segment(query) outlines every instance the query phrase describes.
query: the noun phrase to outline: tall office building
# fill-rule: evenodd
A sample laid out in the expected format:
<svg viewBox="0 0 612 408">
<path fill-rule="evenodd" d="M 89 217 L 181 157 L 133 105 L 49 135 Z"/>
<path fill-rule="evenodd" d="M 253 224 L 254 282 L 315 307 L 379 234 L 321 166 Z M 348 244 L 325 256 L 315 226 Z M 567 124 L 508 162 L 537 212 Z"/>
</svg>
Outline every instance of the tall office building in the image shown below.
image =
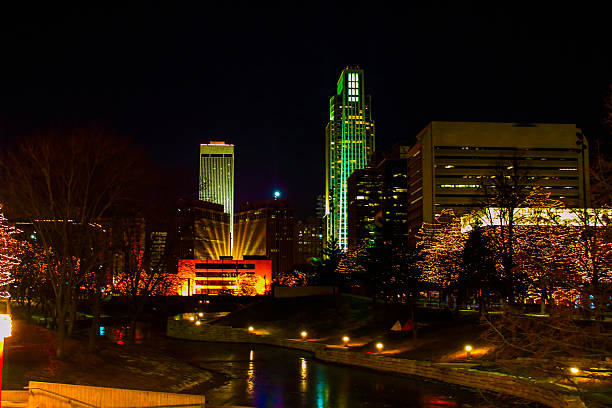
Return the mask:
<svg viewBox="0 0 612 408">
<path fill-rule="evenodd" d="M 340 247 L 345 251 L 348 243 L 348 218 L 347 179 L 355 169 L 363 169 L 369 161 L 374 151 L 375 138 L 370 96 L 364 94 L 364 71 L 358 67 L 347 67 L 342 72 L 338 81 L 336 94 L 330 98 L 330 120 L 326 127 L 326 192 L 326 206 L 325 211 L 327 239 L 333 238 L 337 239 Z"/>
<path fill-rule="evenodd" d="M 582 150 L 577 137 L 580 130 L 575 124 L 534 124 L 463 122 L 431 122 L 417 136 L 417 141 L 406 154 L 409 158 L 407 171 L 408 207 L 407 211 L 409 234 L 413 236 L 417 234 L 423 222 L 431 223 L 445 209 L 451 209 L 458 215 L 469 213 L 472 209 L 483 206 L 486 190 L 481 186 L 493 186 L 495 177 L 519 178 L 526 189 L 538 186 L 550 194 L 551 198 L 563 201 L 569 207 L 590 206 L 588 151 Z M 587 147 L 586 140 L 581 142 Z"/>
<path fill-rule="evenodd" d="M 230 252 L 233 246 L 233 228 L 234 206 L 234 145 L 223 142 L 212 141 L 208 144 L 200 144 L 200 151 L 199 200 L 201 200 L 223 205 L 225 213 L 229 214 Z"/>
</svg>

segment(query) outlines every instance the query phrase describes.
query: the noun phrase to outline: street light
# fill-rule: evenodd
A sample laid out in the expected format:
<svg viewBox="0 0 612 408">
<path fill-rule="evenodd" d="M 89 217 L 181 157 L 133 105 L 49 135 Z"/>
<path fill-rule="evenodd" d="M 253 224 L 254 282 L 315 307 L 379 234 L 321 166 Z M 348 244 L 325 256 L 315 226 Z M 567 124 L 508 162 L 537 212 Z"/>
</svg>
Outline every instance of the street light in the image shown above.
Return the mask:
<svg viewBox="0 0 612 408">
<path fill-rule="evenodd" d="M 347 336 L 344 336 L 342 339 L 344 343 L 345 347 L 348 347 L 348 343 L 350 340 L 351 339 Z"/>
<path fill-rule="evenodd" d="M 581 371 L 576 367 L 571 367 L 570 370 L 571 374 L 576 375 Z"/>
<path fill-rule="evenodd" d="M 382 351 L 383 347 L 384 347 L 382 343 L 378 343 L 377 342 L 376 347 L 379 353 Z"/>
<path fill-rule="evenodd" d="M 1 393 L 1 388 L 2 366 L 3 359 L 4 339 L 6 337 L 10 337 L 12 333 L 12 323 L 11 316 L 7 314 L 0 314 L 0 395 Z"/>
<path fill-rule="evenodd" d="M 308 333 L 306 331 L 302 331 L 300 334 L 303 340 L 305 340 L 307 336 Z"/>
<path fill-rule="evenodd" d="M 254 331 L 254 327 L 253 326 L 249 326 L 248 329 L 249 332 L 253 332 Z"/>
<path fill-rule="evenodd" d="M 465 347 L 466 355 L 466 359 L 469 359 L 470 357 L 470 353 L 472 350 L 472 346 L 470 345 L 466 345 Z"/>
</svg>

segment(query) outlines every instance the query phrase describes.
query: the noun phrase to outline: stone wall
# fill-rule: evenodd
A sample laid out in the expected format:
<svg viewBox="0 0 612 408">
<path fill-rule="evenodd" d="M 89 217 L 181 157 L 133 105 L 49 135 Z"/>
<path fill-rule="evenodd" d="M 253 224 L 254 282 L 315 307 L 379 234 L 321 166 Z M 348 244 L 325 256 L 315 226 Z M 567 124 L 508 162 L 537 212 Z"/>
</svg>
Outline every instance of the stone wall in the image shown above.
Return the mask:
<svg viewBox="0 0 612 408">
<path fill-rule="evenodd" d="M 565 395 L 559 392 L 559 388 L 551 384 L 538 383 L 508 375 L 477 370 L 444 366 L 434 363 L 389 357 L 384 355 L 368 354 L 346 350 L 328 348 L 323 344 L 313 342 L 278 338 L 269 336 L 261 336 L 251 333 L 244 329 L 217 325 L 205 325 L 197 326 L 186 320 L 178 320 L 168 319 L 167 335 L 171 337 L 192 340 L 239 343 L 262 344 L 296 349 L 312 352 L 316 359 L 324 362 L 356 366 L 383 371 L 418 376 L 467 387 L 482 389 L 514 396 L 541 403 L 554 408 L 584 408 L 585 406 L 579 398 Z"/>
</svg>

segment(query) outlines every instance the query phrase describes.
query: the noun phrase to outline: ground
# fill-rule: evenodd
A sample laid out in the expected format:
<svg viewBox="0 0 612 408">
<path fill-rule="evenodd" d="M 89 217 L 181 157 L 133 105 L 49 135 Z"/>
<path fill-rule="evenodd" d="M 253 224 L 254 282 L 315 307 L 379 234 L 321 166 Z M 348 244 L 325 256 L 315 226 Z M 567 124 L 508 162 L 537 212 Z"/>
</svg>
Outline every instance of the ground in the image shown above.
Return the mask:
<svg viewBox="0 0 612 408">
<path fill-rule="evenodd" d="M 269 334 L 298 339 L 302 330 L 307 331 L 307 339 L 338 347 L 344 347 L 342 336 L 351 337 L 347 347 L 352 351 L 376 353 L 376 343 L 383 343 L 382 354 L 415 360 L 459 364 L 478 369 L 500 372 L 508 374 L 537 377 L 536 370 L 528 370 L 529 361 L 515 362 L 501 362 L 493 357 L 494 348 L 482 336 L 488 327 L 481 323 L 479 314 L 473 311 L 451 312 L 450 310 L 426 308 L 417 309 L 418 333 L 416 340 L 408 331 L 393 332 L 389 330 L 398 319 L 402 325 L 411 317 L 405 306 L 374 303 L 369 299 L 348 295 L 285 299 L 263 298 L 246 307 L 219 319 L 213 323 L 245 328 L 252 326 L 257 334 Z M 583 398 L 593 407 L 612 406 L 612 381 L 578 379 L 583 389 Z M 604 370 L 604 378 L 612 377 L 610 360 L 603 362 L 595 362 L 597 370 Z M 472 347 L 469 358 L 465 349 L 468 345 Z M 589 367 L 592 361 L 586 360 L 583 366 Z M 562 385 L 574 385 L 564 379 Z"/>
<path fill-rule="evenodd" d="M 379 342 L 385 344 L 382 353 L 402 358 L 445 363 L 462 363 L 472 366 L 483 365 L 483 355 L 492 350 L 480 337 L 485 328 L 480 324 L 478 313 L 469 312 L 458 314 L 442 309 L 421 309 L 417 310 L 418 334 L 416 341 L 410 331 L 394 332 L 389 330 L 398 319 L 403 325 L 410 317 L 410 313 L 400 305 L 387 305 L 356 296 L 343 295 L 312 298 L 278 299 L 264 297 L 219 319 L 214 323 L 239 327 L 254 327 L 255 332 L 297 339 L 301 331 L 306 330 L 310 341 L 319 341 L 333 347 L 344 347 L 342 336 L 350 336 L 348 348 L 355 352 L 376 352 L 375 344 Z M 124 388 L 129 384 L 129 388 L 165 392 L 196 392 L 221 380 L 205 367 L 196 367 L 157 352 L 153 347 L 143 346 L 118 345 L 105 338 L 99 338 L 97 351 L 92 354 L 87 352 L 87 338 L 81 335 L 67 341 L 67 358 L 59 361 L 55 356 L 55 333 L 27 322 L 17 314 L 14 318 L 13 336 L 5 340 L 3 389 L 23 389 L 29 380 Z M 594 406 L 604 406 L 612 401 L 610 385 L 602 384 L 589 390 Z M 197 303 L 186 310 L 203 311 L 217 311 L 214 299 L 211 304 Z M 473 347 L 469 361 L 464 348 L 468 344 Z M 489 364 L 486 369 L 503 371 L 504 367 L 496 367 Z"/>
<path fill-rule="evenodd" d="M 55 356 L 55 332 L 30 324 L 17 316 L 13 321 L 13 336 L 5 339 L 4 360 L 2 378 L 2 389 L 21 389 L 28 385 L 28 381 L 43 381 L 85 385 L 124 388 L 129 384 L 129 388 L 163 392 L 185 392 L 195 385 L 210 380 L 211 373 L 163 355 L 148 347 L 126 345 L 120 346 L 100 337 L 96 353 L 87 353 L 87 338 L 68 339 L 66 345 L 67 357 L 59 361 Z"/>
</svg>

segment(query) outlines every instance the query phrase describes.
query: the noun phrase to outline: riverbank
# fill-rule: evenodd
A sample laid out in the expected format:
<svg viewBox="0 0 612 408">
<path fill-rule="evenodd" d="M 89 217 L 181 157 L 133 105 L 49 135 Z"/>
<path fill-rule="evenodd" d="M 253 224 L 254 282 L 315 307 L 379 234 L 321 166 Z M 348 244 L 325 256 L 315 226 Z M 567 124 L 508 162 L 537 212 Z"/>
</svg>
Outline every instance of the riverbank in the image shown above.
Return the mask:
<svg viewBox="0 0 612 408">
<path fill-rule="evenodd" d="M 12 336 L 5 339 L 3 374 L 3 389 L 19 390 L 27 386 L 29 381 L 55 382 L 69 384 L 122 388 L 175 393 L 191 393 L 200 384 L 207 382 L 223 382 L 224 378 L 216 378 L 213 373 L 169 357 L 146 345 L 116 344 L 103 337 L 99 338 L 95 353 L 87 352 L 87 338 L 66 338 L 66 358 L 60 360 L 55 357 L 56 332 L 27 323 L 24 319 L 14 315 Z"/>
</svg>

